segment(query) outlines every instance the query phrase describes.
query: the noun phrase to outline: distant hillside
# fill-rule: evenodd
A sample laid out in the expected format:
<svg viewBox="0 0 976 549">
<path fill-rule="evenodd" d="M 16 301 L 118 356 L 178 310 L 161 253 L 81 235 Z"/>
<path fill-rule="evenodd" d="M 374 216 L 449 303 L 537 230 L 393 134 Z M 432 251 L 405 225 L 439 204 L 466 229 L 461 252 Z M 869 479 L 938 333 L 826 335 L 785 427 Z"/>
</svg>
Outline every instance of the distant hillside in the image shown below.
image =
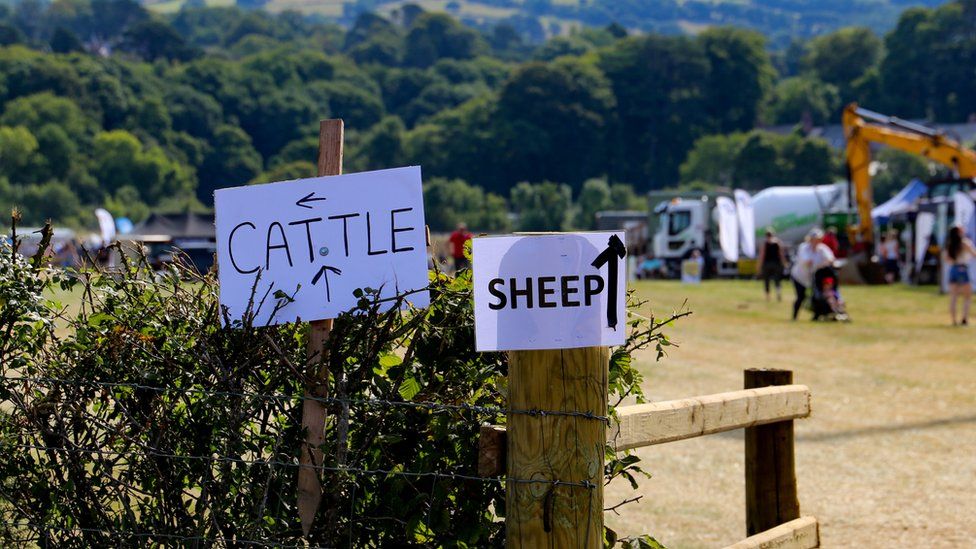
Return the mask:
<svg viewBox="0 0 976 549">
<path fill-rule="evenodd" d="M 850 25 L 868 26 L 881 35 L 893 26 L 900 12 L 912 6 L 935 6 L 944 4 L 946 0 L 394 0 L 236 0 L 246 8 L 261 5 L 274 12 L 293 9 L 349 23 L 361 12 L 372 11 L 389 14 L 406 4 L 416 4 L 429 11 L 447 11 L 473 27 L 489 27 L 503 21 L 510 23 L 525 35 L 540 40 L 581 25 L 602 26 L 615 22 L 629 29 L 670 34 L 694 33 L 708 26 L 729 25 L 755 29 L 766 35 L 774 45 L 785 46 L 792 38 L 808 38 Z M 147 4 L 160 11 L 176 11 L 185 0 L 147 0 Z M 188 0 L 213 5 L 229 5 L 235 0 Z"/>
</svg>

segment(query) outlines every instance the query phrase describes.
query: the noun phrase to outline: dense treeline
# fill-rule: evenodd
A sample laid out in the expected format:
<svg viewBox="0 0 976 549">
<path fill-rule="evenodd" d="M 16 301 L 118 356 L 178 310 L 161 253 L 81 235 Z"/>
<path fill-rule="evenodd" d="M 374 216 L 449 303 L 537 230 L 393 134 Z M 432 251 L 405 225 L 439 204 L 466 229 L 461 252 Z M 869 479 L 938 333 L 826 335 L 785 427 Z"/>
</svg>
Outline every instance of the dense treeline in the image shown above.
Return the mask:
<svg viewBox="0 0 976 549">
<path fill-rule="evenodd" d="M 631 29 L 666 34 L 682 34 L 688 27 L 721 25 L 748 28 L 764 33 L 776 46 L 788 44 L 791 38 L 809 38 L 837 28 L 853 25 L 863 25 L 880 32 L 886 31 L 908 5 L 924 5 L 932 8 L 945 0 L 699 0 L 469 0 L 462 2 L 456 0 L 447 3 L 446 8 L 465 18 L 464 4 L 485 5 L 493 7 L 518 10 L 507 22 L 533 36 L 540 37 L 559 28 L 561 22 L 580 23 L 587 26 L 602 26 L 618 24 Z M 345 6 L 346 19 L 389 3 L 389 0 L 357 0 Z M 488 24 L 484 20 L 468 16 L 465 21 L 474 24 Z M 268 0 L 256 0 L 261 4 Z"/>
<path fill-rule="evenodd" d="M 722 26 L 694 36 L 628 35 L 619 25 L 588 29 L 533 47 L 508 25 L 479 32 L 446 15 L 405 5 L 389 19 L 364 13 L 347 29 L 288 11 L 277 15 L 234 8 L 187 8 L 169 17 L 156 16 L 129 0 L 26 0 L 0 11 L 0 206 L 19 205 L 31 224 L 50 217 L 67 224 L 84 224 L 95 204 L 138 221 L 151 209 L 208 208 L 214 188 L 312 175 L 318 119 L 335 115 L 347 120 L 347 171 L 421 163 L 428 181 L 428 210 L 438 216 L 434 229 L 445 229 L 461 218 L 482 229 L 509 229 L 509 211 L 521 213 L 520 228 L 589 227 L 594 209 L 640 206 L 636 192 L 685 184 L 735 186 L 754 189 L 769 185 L 826 182 L 840 174 L 837 155 L 821 141 L 754 130 L 761 125 L 835 122 L 842 104 L 853 99 L 894 114 L 962 121 L 976 111 L 976 36 L 971 32 L 976 0 L 905 12 L 896 29 L 882 39 L 866 29 L 849 28 L 770 54 L 761 34 Z M 526 211 L 534 203 L 545 212 Z"/>
</svg>

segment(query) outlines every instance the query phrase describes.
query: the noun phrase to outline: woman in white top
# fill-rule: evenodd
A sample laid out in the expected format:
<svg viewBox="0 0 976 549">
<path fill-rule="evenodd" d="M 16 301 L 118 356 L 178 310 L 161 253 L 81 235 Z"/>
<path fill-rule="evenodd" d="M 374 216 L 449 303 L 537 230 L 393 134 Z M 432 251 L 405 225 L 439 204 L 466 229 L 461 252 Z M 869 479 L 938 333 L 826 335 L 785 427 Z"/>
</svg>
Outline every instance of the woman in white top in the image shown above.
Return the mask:
<svg viewBox="0 0 976 549">
<path fill-rule="evenodd" d="M 815 228 L 810 231 L 805 240 L 799 247 L 790 273 L 793 281 L 796 294 L 796 299 L 793 306 L 793 320 L 797 319 L 799 311 L 806 298 L 807 289 L 811 288 L 813 284 L 814 273 L 819 269 L 831 265 L 835 260 L 835 256 L 828 246 L 823 243 L 823 231 Z"/>
<path fill-rule="evenodd" d="M 948 267 L 949 271 L 950 312 L 952 325 L 957 325 L 956 315 L 957 301 L 961 298 L 963 302 L 961 325 L 967 325 L 972 296 L 972 285 L 969 274 L 969 264 L 976 256 L 976 248 L 971 240 L 965 237 L 961 226 L 953 226 L 949 232 L 943 256 L 943 260 Z"/>
</svg>

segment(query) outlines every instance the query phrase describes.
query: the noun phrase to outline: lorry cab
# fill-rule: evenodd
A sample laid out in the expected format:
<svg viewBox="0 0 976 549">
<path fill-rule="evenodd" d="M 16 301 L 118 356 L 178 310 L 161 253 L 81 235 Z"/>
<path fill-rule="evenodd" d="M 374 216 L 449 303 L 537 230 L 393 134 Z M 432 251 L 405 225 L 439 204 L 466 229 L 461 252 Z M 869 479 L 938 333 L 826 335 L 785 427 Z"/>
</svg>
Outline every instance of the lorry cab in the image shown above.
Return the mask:
<svg viewBox="0 0 976 549">
<path fill-rule="evenodd" d="M 656 219 L 656 227 L 652 228 L 654 256 L 664 262 L 670 275 L 675 277 L 679 275 L 682 261 L 689 258 L 694 250 L 699 250 L 706 262 L 706 273 L 714 273 L 723 276 L 736 276 L 738 269 L 736 263 L 725 260 L 718 242 L 717 221 L 715 217 L 715 193 L 704 193 L 698 195 L 672 196 L 657 203 L 653 210 L 652 219 Z"/>
<path fill-rule="evenodd" d="M 692 250 L 696 249 L 705 250 L 705 232 L 709 224 L 708 216 L 707 197 L 699 200 L 691 199 L 676 198 L 663 202 L 655 208 L 654 213 L 658 215 L 658 229 L 654 236 L 654 250 L 655 256 L 664 259 L 683 259 L 691 255 Z"/>
</svg>

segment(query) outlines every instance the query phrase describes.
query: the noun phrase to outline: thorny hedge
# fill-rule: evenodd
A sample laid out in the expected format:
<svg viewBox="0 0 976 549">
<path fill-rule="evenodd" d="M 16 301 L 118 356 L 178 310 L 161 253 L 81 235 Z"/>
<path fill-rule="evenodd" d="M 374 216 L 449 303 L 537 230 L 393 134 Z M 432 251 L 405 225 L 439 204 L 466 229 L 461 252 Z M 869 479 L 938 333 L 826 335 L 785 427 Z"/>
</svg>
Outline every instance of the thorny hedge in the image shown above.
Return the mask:
<svg viewBox="0 0 976 549">
<path fill-rule="evenodd" d="M 328 347 L 330 404 L 322 482 L 325 494 L 312 532 L 304 541 L 296 507 L 297 463 L 302 441 L 301 398 L 306 380 L 306 327 L 297 323 L 263 328 L 221 317 L 216 279 L 176 263 L 160 274 L 136 254 L 112 272 L 92 268 L 68 272 L 48 266 L 42 257 L 24 258 L 7 241 L 0 245 L 0 487 L 0 543 L 66 547 L 157 545 L 198 546 L 238 546 L 245 545 L 359 547 L 490 547 L 503 545 L 504 483 L 453 478 L 354 473 L 343 469 L 476 475 L 479 424 L 504 422 L 506 354 L 474 352 L 471 277 L 467 270 L 454 277 L 431 271 L 429 309 L 382 308 L 376 291 L 362 289 L 359 310 L 336 319 Z M 613 351 L 610 366 L 610 402 L 618 404 L 626 397 L 642 402 L 641 375 L 630 361 L 633 351 L 650 347 L 661 357 L 670 342 L 660 330 L 676 317 L 659 321 L 634 317 L 628 344 Z M 608 447 L 606 477 L 625 476 L 635 485 L 642 472 L 635 455 L 618 456 Z M 656 547 L 650 536 L 619 541 L 608 531 L 608 542 L 630 547 Z M 79 304 L 66 307 L 53 298 L 58 295 L 81 296 Z M 460 405 L 456 409 L 396 405 L 403 402 Z"/>
</svg>

